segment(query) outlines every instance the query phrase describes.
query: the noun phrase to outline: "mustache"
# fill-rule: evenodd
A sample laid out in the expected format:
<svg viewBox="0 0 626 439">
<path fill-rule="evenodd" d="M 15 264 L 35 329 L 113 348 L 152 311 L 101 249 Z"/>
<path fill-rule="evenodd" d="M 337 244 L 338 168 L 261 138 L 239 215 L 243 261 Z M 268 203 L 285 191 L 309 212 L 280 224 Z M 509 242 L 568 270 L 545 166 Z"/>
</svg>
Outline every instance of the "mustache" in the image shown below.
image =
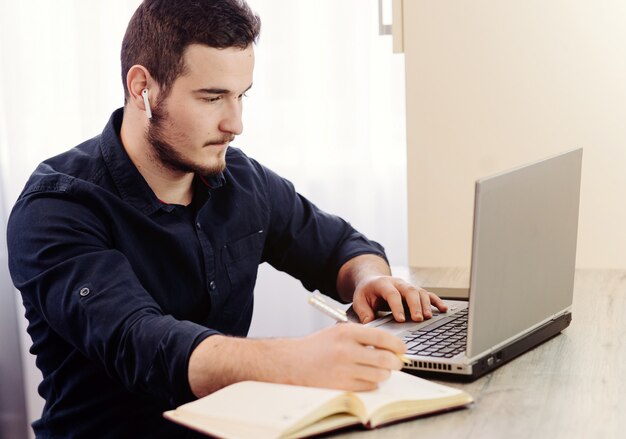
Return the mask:
<svg viewBox="0 0 626 439">
<path fill-rule="evenodd" d="M 235 139 L 235 136 L 229 136 L 220 139 L 212 140 L 208 142 L 205 143 L 205 146 L 215 145 L 222 144 L 227 144 L 231 142 Z"/>
</svg>

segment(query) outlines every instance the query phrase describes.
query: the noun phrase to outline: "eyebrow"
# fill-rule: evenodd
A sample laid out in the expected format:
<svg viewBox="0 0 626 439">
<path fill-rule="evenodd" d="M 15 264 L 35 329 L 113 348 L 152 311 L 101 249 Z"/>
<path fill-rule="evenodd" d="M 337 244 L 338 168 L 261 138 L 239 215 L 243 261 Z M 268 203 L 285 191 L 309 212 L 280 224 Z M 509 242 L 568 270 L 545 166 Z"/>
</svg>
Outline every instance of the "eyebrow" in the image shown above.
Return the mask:
<svg viewBox="0 0 626 439">
<path fill-rule="evenodd" d="M 199 93 L 212 94 L 219 95 L 228 94 L 232 93 L 232 91 L 227 89 L 217 88 L 202 88 L 200 89 L 194 90 L 194 93 Z M 252 88 L 252 84 L 250 84 L 242 93 L 246 92 Z"/>
</svg>

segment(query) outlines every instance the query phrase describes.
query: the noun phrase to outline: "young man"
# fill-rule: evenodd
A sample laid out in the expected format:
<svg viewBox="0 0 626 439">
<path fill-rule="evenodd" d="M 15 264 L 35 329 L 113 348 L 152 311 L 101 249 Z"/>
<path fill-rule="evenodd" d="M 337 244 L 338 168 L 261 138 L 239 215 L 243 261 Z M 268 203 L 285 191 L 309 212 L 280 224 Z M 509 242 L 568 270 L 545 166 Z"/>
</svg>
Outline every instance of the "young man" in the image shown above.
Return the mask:
<svg viewBox="0 0 626 439">
<path fill-rule="evenodd" d="M 364 237 L 341 219 L 325 213 L 296 193 L 291 184 L 228 144 L 242 131 L 242 97 L 252 85 L 254 58 L 253 46 L 261 24 L 243 0 L 145 0 L 131 19 L 122 45 L 122 71 L 126 105 L 114 112 L 101 135 L 39 165 L 14 206 L 7 229 L 12 279 L 22 294 L 37 363 L 44 376 L 39 391 L 47 401 L 41 418 L 32 425 L 38 437 L 185 437 L 189 432 L 161 418 L 163 411 L 237 381 L 249 379 L 356 390 L 373 389 L 400 365 L 403 342 L 385 332 L 355 324 L 337 325 L 301 339 L 245 340 L 252 314 L 253 292 L 258 265 L 265 261 L 299 279 L 307 287 L 346 302 L 351 301 L 362 322 L 372 320 L 376 307 L 387 301 L 397 320 L 430 318 L 431 303 L 444 312 L 445 306 L 436 296 L 391 276 L 382 247 Z M 404 317 L 402 301 L 407 301 L 411 314 Z"/>
</svg>

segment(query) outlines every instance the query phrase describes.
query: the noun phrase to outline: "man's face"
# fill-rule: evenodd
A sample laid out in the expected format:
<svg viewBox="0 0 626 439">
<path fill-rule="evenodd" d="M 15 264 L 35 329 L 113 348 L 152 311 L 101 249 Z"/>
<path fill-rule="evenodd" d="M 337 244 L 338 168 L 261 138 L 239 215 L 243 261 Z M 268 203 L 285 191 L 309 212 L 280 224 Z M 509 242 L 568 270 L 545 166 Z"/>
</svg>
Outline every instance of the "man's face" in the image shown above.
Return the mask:
<svg viewBox="0 0 626 439">
<path fill-rule="evenodd" d="M 209 175 L 221 172 L 225 167 L 225 155 L 228 145 L 243 129 L 241 117 L 243 94 L 251 87 L 254 63 L 254 56 L 252 45 L 245 49 L 234 48 L 218 49 L 196 44 L 188 46 L 184 56 L 185 72 L 175 80 L 166 99 L 158 102 L 153 108 L 151 121 L 147 133 L 147 140 L 152 145 L 153 159 L 171 171 Z"/>
</svg>

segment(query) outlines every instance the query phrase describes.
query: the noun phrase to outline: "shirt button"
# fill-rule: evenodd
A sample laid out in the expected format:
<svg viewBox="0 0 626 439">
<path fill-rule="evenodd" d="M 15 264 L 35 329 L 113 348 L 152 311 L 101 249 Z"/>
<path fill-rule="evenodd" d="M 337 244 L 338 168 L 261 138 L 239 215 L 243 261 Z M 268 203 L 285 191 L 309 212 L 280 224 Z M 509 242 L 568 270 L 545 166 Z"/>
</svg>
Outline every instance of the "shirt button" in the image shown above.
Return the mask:
<svg viewBox="0 0 626 439">
<path fill-rule="evenodd" d="M 196 227 L 199 231 L 201 229 L 201 225 L 200 222 L 198 222 L 196 223 Z"/>
<path fill-rule="evenodd" d="M 79 295 L 82 297 L 84 297 L 90 294 L 90 289 L 85 287 L 81 289 L 80 288 Z"/>
<path fill-rule="evenodd" d="M 209 287 L 212 291 L 216 289 L 216 285 L 215 281 L 212 281 L 209 283 Z"/>
</svg>

